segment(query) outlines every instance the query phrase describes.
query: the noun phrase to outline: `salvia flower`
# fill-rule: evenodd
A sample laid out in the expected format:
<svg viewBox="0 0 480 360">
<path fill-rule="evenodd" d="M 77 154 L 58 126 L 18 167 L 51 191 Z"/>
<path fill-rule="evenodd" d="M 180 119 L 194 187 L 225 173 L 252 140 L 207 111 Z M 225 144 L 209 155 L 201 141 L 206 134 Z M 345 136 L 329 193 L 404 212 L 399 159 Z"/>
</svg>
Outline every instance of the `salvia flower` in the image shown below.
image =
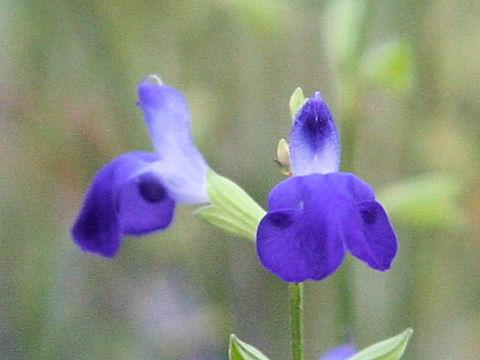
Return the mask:
<svg viewBox="0 0 480 360">
<path fill-rule="evenodd" d="M 397 239 L 385 210 L 375 199 L 375 194 L 370 186 L 353 174 L 339 172 L 340 160 L 340 142 L 338 130 L 334 118 L 318 91 L 303 106 L 296 115 L 290 136 L 290 160 L 293 177 L 286 179 L 275 187 L 268 196 L 268 212 L 259 224 L 257 235 L 257 251 L 263 265 L 286 282 L 301 282 L 307 280 L 322 280 L 336 271 L 342 263 L 347 250 L 374 269 L 384 271 L 389 269 L 397 251 Z"/>
<path fill-rule="evenodd" d="M 189 109 L 183 96 L 177 89 L 161 84 L 158 77 L 151 75 L 144 79 L 138 86 L 138 104 L 142 110 L 155 152 L 131 152 L 119 156 L 102 168 L 95 177 L 88 191 L 82 208 L 72 230 L 73 239 L 81 249 L 107 257 L 114 257 L 120 248 L 123 234 L 140 235 L 167 228 L 172 221 L 177 202 L 197 204 L 209 202 L 206 185 L 207 164 L 193 143 Z"/>
</svg>

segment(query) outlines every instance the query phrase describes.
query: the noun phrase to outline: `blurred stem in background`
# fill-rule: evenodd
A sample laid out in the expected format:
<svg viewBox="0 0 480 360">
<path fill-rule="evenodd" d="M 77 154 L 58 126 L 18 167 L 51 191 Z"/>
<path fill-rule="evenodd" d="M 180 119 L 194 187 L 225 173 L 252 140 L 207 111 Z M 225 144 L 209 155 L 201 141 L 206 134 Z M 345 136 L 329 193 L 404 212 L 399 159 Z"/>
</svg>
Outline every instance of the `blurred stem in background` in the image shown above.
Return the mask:
<svg viewBox="0 0 480 360">
<path fill-rule="evenodd" d="M 358 70 L 367 40 L 367 30 L 373 15 L 374 1 L 357 1 L 343 0 L 330 2 L 328 10 L 330 20 L 329 27 L 326 31 L 327 37 L 327 42 L 331 42 L 329 49 L 334 67 L 338 73 L 339 82 L 338 86 L 337 117 L 339 121 L 342 140 L 342 172 L 354 172 L 354 161 L 355 141 L 360 115 L 360 104 L 361 96 L 359 83 Z M 337 329 L 337 342 L 344 342 L 346 337 L 354 334 L 356 328 L 354 308 L 353 283 L 353 269 L 348 257 L 338 273 L 336 290 L 338 303 L 337 310 L 337 320 L 339 325 Z"/>
</svg>

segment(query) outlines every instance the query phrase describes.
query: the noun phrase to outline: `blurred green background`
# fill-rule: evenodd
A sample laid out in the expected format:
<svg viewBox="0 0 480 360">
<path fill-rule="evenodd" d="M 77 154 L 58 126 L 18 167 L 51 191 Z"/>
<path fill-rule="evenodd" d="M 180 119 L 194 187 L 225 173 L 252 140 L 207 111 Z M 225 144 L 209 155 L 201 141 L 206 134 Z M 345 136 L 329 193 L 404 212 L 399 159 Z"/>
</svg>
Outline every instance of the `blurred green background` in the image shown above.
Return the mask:
<svg viewBox="0 0 480 360">
<path fill-rule="evenodd" d="M 152 149 L 140 111 L 136 106 L 136 84 L 148 73 L 156 73 L 186 95 L 192 112 L 195 141 L 213 169 L 243 186 L 263 207 L 269 190 L 283 178 L 273 159 L 278 139 L 288 136 L 290 124 L 288 101 L 293 90 L 300 85 L 308 96 L 320 89 L 342 129 L 343 169 L 354 172 L 371 184 L 391 215 L 401 242 L 399 255 L 389 273 L 378 273 L 349 256 L 344 267 L 324 282 L 306 284 L 307 359 L 315 359 L 350 335 L 362 347 L 393 335 L 410 326 L 416 329 L 404 359 L 479 359 L 480 349 L 480 141 L 480 2 L 466 0 L 444 1 L 373 1 L 177 0 L 173 1 L 94 0 L 9 0 L 0 2 L 0 359 L 227 359 L 228 334 L 234 333 L 275 359 L 290 359 L 287 286 L 260 266 L 252 244 L 220 232 L 190 215 L 193 207 L 181 206 L 169 231 L 140 238 L 126 238 L 120 254 L 112 261 L 82 252 L 72 243 L 69 232 L 90 181 L 99 167 L 123 152 Z M 339 325 L 347 316 L 351 326 Z"/>
</svg>

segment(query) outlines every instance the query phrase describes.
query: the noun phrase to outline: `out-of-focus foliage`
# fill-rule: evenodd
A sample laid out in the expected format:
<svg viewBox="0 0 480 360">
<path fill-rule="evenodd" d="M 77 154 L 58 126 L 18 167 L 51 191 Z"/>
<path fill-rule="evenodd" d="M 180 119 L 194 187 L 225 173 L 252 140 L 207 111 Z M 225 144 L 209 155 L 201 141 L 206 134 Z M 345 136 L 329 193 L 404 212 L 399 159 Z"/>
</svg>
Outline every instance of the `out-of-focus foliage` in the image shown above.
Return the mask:
<svg viewBox="0 0 480 360">
<path fill-rule="evenodd" d="M 229 348 L 229 360 L 268 360 L 268 358 L 261 352 L 257 349 L 250 345 L 240 340 L 236 335 L 232 334 L 230 337 Z"/>
<path fill-rule="evenodd" d="M 368 13 L 368 1 L 362 1 L 339 0 L 339 1 L 329 1 L 326 11 L 328 26 L 325 27 L 326 42 L 328 45 L 327 51 L 331 56 L 333 62 L 337 65 L 341 72 L 346 72 L 355 71 L 358 63 L 365 34 L 365 29 Z"/>
<path fill-rule="evenodd" d="M 393 183 L 383 190 L 378 196 L 389 212 L 393 216 L 400 222 L 412 228 L 418 227 L 422 229 L 449 229 L 458 231 L 462 231 L 462 225 L 465 225 L 465 214 L 462 213 L 455 202 L 459 196 L 461 188 L 460 179 L 451 175 L 432 174 L 418 178 L 413 178 L 395 183 Z"/>
<path fill-rule="evenodd" d="M 376 86 L 380 91 L 390 90 L 398 92 L 405 92 L 412 88 L 413 76 L 412 52 L 409 43 L 404 41 L 395 40 L 382 43 L 371 49 L 362 57 L 359 68 L 359 75 L 367 84 L 367 86 Z"/>
<path fill-rule="evenodd" d="M 289 355 L 288 301 L 286 285 L 261 267 L 252 244 L 225 234 L 192 217 L 193 207 L 181 206 L 172 229 L 139 239 L 126 238 L 119 256 L 109 261 L 80 251 L 71 240 L 69 231 L 90 181 L 99 168 L 116 155 L 137 149 L 151 150 L 140 110 L 136 108 L 136 84 L 147 74 L 158 73 L 166 83 L 183 91 L 192 110 L 195 141 L 213 169 L 244 187 L 263 208 L 269 190 L 284 177 L 273 160 L 279 138 L 287 138 L 290 126 L 289 97 L 299 85 L 308 94 L 321 90 L 341 128 L 344 170 L 356 172 L 380 193 L 400 238 L 400 253 L 390 272 L 377 274 L 362 264 L 349 261 L 353 313 L 351 329 L 337 325 L 343 316 L 341 272 L 321 283 L 306 284 L 307 358 L 312 358 L 346 339 L 345 335 L 352 332 L 360 348 L 408 326 L 416 329 L 403 359 L 477 359 L 480 352 L 478 337 L 480 330 L 480 243 L 477 236 L 480 231 L 480 65 L 480 3 L 469 1 L 272 1 L 178 0 L 174 1 L 92 0 L 77 1 L 9 0 L 0 3 L 0 237 L 0 359 L 226 359 L 230 332 L 279 360 Z"/>
<path fill-rule="evenodd" d="M 407 345 L 409 339 L 412 333 L 412 329 L 406 329 L 405 331 L 398 335 L 370 346 L 351 357 L 347 360 L 396 360 L 401 359 Z"/>
</svg>

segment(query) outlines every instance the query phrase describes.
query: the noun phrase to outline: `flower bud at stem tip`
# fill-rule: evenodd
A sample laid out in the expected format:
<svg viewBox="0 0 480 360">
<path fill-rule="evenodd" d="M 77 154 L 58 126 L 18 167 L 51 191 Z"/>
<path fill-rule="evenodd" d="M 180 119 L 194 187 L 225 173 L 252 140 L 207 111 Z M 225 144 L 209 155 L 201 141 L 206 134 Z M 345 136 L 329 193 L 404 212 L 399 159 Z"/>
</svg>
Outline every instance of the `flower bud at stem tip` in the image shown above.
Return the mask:
<svg viewBox="0 0 480 360">
<path fill-rule="evenodd" d="M 277 163 L 282 167 L 282 171 L 284 175 L 289 176 L 291 175 L 290 166 L 290 150 L 288 142 L 284 139 L 283 138 L 279 141 L 277 149 Z"/>
</svg>

